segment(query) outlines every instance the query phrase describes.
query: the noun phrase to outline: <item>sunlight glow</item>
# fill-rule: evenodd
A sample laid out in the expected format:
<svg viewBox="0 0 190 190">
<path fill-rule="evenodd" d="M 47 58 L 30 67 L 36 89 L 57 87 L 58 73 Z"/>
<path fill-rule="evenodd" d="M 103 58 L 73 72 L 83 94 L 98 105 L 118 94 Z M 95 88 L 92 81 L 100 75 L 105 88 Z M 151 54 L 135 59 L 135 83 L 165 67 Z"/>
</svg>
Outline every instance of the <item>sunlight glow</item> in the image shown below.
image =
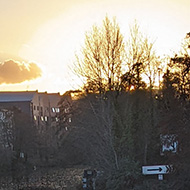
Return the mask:
<svg viewBox="0 0 190 190">
<path fill-rule="evenodd" d="M 105 0 L 106 1 L 97 1 L 87 2 L 83 4 L 77 4 L 62 14 L 57 17 L 53 18 L 40 27 L 38 29 L 33 37 L 25 45 L 24 43 L 20 51 L 20 56 L 30 60 L 33 60 L 39 63 L 45 67 L 42 83 L 35 86 L 38 88 L 42 88 L 46 86 L 47 90 L 52 91 L 63 91 L 78 88 L 81 84 L 80 80 L 76 78 L 68 68 L 74 60 L 75 52 L 79 52 L 84 41 L 85 32 L 90 30 L 93 24 L 100 24 L 106 15 L 110 18 L 115 17 L 126 40 L 128 37 L 130 23 L 131 25 L 136 18 L 145 33 L 147 33 L 155 42 L 156 51 L 158 55 L 169 54 L 173 54 L 173 52 L 178 50 L 182 39 L 188 31 L 187 27 L 181 20 L 185 21 L 182 15 L 178 8 L 179 4 L 186 15 L 187 11 L 185 4 L 179 3 L 179 1 L 175 1 L 176 3 L 161 1 L 155 3 L 150 0 L 145 4 L 136 0 L 132 2 L 121 0 L 117 3 L 113 0 L 109 1 Z M 44 81 L 50 84 L 45 85 Z"/>
</svg>

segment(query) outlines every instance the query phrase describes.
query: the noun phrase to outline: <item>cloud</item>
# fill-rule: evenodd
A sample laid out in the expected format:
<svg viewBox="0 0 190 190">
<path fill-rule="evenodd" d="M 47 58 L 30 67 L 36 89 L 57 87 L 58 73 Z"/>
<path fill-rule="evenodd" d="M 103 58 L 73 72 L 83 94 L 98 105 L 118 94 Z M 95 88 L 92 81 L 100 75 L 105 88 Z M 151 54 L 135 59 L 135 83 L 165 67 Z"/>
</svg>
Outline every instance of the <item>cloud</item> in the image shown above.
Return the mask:
<svg viewBox="0 0 190 190">
<path fill-rule="evenodd" d="M 42 71 L 41 70 L 38 66 L 37 64 L 33 63 L 21 63 L 17 61 L 11 60 L 7 60 L 9 61 L 5 61 L 2 63 L 0 63 L 0 84 L 6 83 L 7 84 L 14 84 L 19 83 L 30 80 L 35 79 L 41 76 Z"/>
</svg>

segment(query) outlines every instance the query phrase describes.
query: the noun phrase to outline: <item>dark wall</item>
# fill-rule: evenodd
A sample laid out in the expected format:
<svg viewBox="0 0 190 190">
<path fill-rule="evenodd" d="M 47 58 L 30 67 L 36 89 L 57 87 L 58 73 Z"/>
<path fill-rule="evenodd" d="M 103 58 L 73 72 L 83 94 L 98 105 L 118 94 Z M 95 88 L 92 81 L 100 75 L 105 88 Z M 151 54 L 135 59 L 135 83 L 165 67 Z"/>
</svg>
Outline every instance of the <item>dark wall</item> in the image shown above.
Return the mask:
<svg viewBox="0 0 190 190">
<path fill-rule="evenodd" d="M 28 115 L 32 116 L 32 109 L 30 105 L 31 105 L 31 102 L 0 102 L 0 108 L 4 108 L 11 109 L 15 107 L 21 111 L 22 112 L 26 114 L 30 114 Z"/>
</svg>

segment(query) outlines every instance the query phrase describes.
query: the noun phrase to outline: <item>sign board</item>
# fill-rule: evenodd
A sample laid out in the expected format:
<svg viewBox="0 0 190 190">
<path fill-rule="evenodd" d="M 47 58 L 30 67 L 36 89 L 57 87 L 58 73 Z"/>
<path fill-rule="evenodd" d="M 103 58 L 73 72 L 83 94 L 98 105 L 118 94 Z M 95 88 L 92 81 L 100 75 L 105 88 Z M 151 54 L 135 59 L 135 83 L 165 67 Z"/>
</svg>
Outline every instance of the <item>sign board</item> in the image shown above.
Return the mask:
<svg viewBox="0 0 190 190">
<path fill-rule="evenodd" d="M 159 174 L 157 175 L 162 174 L 167 174 L 172 172 L 173 170 L 173 169 L 172 165 L 155 165 L 153 166 L 142 166 L 142 173 L 145 175 L 152 175 Z"/>
<path fill-rule="evenodd" d="M 178 144 L 177 135 L 173 134 L 169 134 L 167 135 L 160 135 L 161 145 L 161 155 L 164 155 L 166 152 L 177 153 L 178 148 Z"/>
</svg>

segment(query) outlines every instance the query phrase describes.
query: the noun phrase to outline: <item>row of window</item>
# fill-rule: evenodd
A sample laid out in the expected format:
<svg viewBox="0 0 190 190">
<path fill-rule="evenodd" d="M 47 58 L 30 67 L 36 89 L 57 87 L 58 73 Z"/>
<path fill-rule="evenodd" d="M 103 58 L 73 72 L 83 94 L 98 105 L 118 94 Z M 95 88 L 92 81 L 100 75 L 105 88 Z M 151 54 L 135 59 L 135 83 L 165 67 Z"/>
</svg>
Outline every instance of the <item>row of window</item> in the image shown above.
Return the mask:
<svg viewBox="0 0 190 190">
<path fill-rule="evenodd" d="M 34 105 L 33 109 L 39 111 L 43 111 L 43 107 L 37 106 Z"/>
<path fill-rule="evenodd" d="M 42 121 L 46 121 L 46 123 L 49 119 L 49 117 L 45 116 L 35 116 L 34 114 L 34 120 L 37 121 L 41 120 Z M 54 121 L 58 122 L 60 120 L 56 117 L 51 117 L 51 121 L 53 122 Z"/>
<path fill-rule="evenodd" d="M 58 108 L 51 108 L 53 113 L 59 113 L 60 111 L 60 109 Z"/>
<path fill-rule="evenodd" d="M 72 121 L 72 119 L 70 118 L 68 118 L 68 122 L 71 123 Z M 67 118 L 64 117 L 63 120 L 63 122 L 66 122 Z"/>
<path fill-rule="evenodd" d="M 33 108 L 35 112 L 35 110 L 43 112 L 43 107 L 38 106 L 34 105 Z M 59 113 L 60 111 L 60 109 L 56 107 L 52 107 L 51 110 L 53 113 Z M 47 109 L 48 110 L 49 110 L 48 106 Z"/>
<path fill-rule="evenodd" d="M 49 117 L 47 116 L 35 116 L 34 114 L 34 119 L 35 121 L 39 121 L 39 120 L 47 122 L 49 119 Z M 58 117 L 51 117 L 51 122 L 55 122 L 53 121 L 58 122 L 59 121 Z M 71 123 L 72 121 L 72 119 L 70 118 L 68 118 L 68 122 Z M 63 118 L 64 123 L 67 119 L 65 118 Z"/>
</svg>

